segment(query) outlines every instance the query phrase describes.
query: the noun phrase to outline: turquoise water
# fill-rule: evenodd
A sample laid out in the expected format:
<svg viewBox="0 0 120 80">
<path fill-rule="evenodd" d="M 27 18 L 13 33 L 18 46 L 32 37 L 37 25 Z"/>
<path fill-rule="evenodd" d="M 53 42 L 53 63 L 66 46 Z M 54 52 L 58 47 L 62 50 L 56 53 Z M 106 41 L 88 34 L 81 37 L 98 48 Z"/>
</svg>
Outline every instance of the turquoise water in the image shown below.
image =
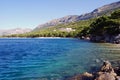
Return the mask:
<svg viewBox="0 0 120 80">
<path fill-rule="evenodd" d="M 103 60 L 109 60 L 111 61 L 120 59 L 120 45 L 111 44 L 105 43 L 92 43 L 88 41 L 85 41 L 77 39 L 62 38 L 60 39 L 42 39 L 36 38 L 32 39 L 28 38 L 30 39 L 0 39 L 0 80 L 61 80 L 66 77 L 67 77 L 80 73 L 87 71 L 90 71 L 91 69 L 92 68 L 99 65 L 102 61 Z"/>
</svg>

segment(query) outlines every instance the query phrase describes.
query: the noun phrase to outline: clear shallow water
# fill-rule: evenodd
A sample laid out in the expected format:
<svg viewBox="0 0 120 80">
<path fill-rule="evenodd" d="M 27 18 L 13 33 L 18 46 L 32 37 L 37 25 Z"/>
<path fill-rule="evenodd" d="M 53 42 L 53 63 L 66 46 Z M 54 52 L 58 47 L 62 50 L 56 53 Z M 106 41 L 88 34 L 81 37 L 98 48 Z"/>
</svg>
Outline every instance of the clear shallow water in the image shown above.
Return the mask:
<svg viewBox="0 0 120 80">
<path fill-rule="evenodd" d="M 76 39 L 65 39 L 67 38 L 61 39 L 37 39 L 33 38 L 35 39 L 0 39 L 0 80 L 62 80 L 64 77 L 73 75 L 78 73 L 82 73 L 83 72 L 88 71 L 93 67 L 100 65 L 100 64 L 102 61 L 103 60 L 119 60 L 120 58 L 120 45 L 111 44 L 105 43 L 91 43 L 89 42 Z"/>
</svg>

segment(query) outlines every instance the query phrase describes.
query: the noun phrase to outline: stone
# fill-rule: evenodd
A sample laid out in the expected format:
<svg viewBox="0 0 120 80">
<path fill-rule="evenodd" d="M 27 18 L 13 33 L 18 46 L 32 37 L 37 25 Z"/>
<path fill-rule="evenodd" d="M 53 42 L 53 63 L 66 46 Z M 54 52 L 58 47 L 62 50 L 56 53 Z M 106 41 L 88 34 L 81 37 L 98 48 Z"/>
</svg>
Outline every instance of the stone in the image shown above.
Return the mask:
<svg viewBox="0 0 120 80">
<path fill-rule="evenodd" d="M 114 70 L 110 62 L 108 61 L 104 61 L 103 64 L 100 69 L 99 71 L 92 74 L 91 73 L 85 72 L 84 74 L 78 74 L 78 75 L 76 75 L 68 79 L 65 79 L 65 80 L 120 80 L 120 75 L 119 74 L 120 74 L 120 67 L 117 67 Z M 114 71 L 115 70 L 115 71 Z"/>
<path fill-rule="evenodd" d="M 102 66 L 100 70 L 97 74 L 97 76 L 95 80 L 116 80 L 116 78 L 117 74 L 115 73 L 113 68 L 112 67 L 111 63 L 108 61 L 104 61 Z"/>
<path fill-rule="evenodd" d="M 108 73 L 104 72 L 106 73 L 101 74 L 100 76 L 95 79 L 96 80 L 116 80 L 115 76 L 112 75 L 114 74 Z"/>
<path fill-rule="evenodd" d="M 93 75 L 87 72 L 86 71 L 83 75 L 83 76 L 92 77 L 93 77 Z"/>
<path fill-rule="evenodd" d="M 116 74 L 119 76 L 120 76 L 120 67 L 115 67 L 115 69 L 114 69 Z"/>
<path fill-rule="evenodd" d="M 100 71 L 105 72 L 114 72 L 113 68 L 112 67 L 110 62 L 108 61 L 104 61 L 102 66 L 100 70 Z"/>
<path fill-rule="evenodd" d="M 117 75 L 116 80 L 120 80 L 120 76 L 118 76 Z"/>
</svg>

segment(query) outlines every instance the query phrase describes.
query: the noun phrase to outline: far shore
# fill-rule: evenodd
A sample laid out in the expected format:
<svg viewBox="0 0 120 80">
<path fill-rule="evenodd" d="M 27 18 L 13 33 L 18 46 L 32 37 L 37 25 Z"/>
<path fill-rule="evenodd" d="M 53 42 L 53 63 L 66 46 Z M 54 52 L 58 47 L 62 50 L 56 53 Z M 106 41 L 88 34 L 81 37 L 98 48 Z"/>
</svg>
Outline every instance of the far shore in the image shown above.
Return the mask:
<svg viewBox="0 0 120 80">
<path fill-rule="evenodd" d="M 120 44 L 113 43 L 107 42 L 96 42 L 90 41 L 90 38 L 86 37 L 88 38 L 84 38 L 74 37 L 0 37 L 0 39 L 77 39 L 87 41 L 89 41 L 93 43 L 104 43 L 113 44 L 119 46 L 120 46 Z"/>
<path fill-rule="evenodd" d="M 28 39 L 30 38 L 34 38 L 38 39 L 36 38 L 45 39 L 57 39 L 68 38 L 69 39 L 74 37 L 1 37 L 0 38 L 1 39 L 21 39 L 19 38 L 23 39 L 21 38 L 25 39 L 23 38 L 27 39 L 28 38 Z"/>
</svg>

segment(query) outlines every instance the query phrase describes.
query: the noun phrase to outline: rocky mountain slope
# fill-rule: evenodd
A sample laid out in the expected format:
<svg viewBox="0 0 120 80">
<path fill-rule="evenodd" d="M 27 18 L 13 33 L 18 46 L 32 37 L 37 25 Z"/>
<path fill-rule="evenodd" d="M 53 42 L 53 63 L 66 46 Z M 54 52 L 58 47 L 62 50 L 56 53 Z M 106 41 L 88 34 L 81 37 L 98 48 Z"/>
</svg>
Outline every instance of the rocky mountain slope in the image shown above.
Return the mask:
<svg viewBox="0 0 120 80">
<path fill-rule="evenodd" d="M 53 26 L 55 26 L 59 24 L 63 24 L 71 22 L 74 22 L 82 20 L 86 20 L 92 18 L 96 18 L 94 17 L 100 16 L 106 14 L 108 14 L 113 11 L 119 8 L 120 8 L 120 1 L 116 2 L 109 4 L 103 6 L 92 11 L 92 12 L 80 15 L 71 15 L 67 16 L 57 19 L 52 20 L 44 24 L 39 25 L 33 30 L 36 30 L 48 27 Z"/>
<path fill-rule="evenodd" d="M 26 29 L 16 28 L 17 29 L 4 30 L 0 30 L 0 35 L 7 35 L 16 34 L 20 34 L 24 33 L 29 32 L 32 30 L 27 28 Z"/>
<path fill-rule="evenodd" d="M 42 24 L 40 25 L 35 28 L 36 30 L 40 28 L 50 27 L 51 26 L 55 26 L 59 24 L 63 24 L 66 23 L 79 21 L 79 15 L 70 15 L 57 19 L 52 20 L 44 24 Z"/>
</svg>

